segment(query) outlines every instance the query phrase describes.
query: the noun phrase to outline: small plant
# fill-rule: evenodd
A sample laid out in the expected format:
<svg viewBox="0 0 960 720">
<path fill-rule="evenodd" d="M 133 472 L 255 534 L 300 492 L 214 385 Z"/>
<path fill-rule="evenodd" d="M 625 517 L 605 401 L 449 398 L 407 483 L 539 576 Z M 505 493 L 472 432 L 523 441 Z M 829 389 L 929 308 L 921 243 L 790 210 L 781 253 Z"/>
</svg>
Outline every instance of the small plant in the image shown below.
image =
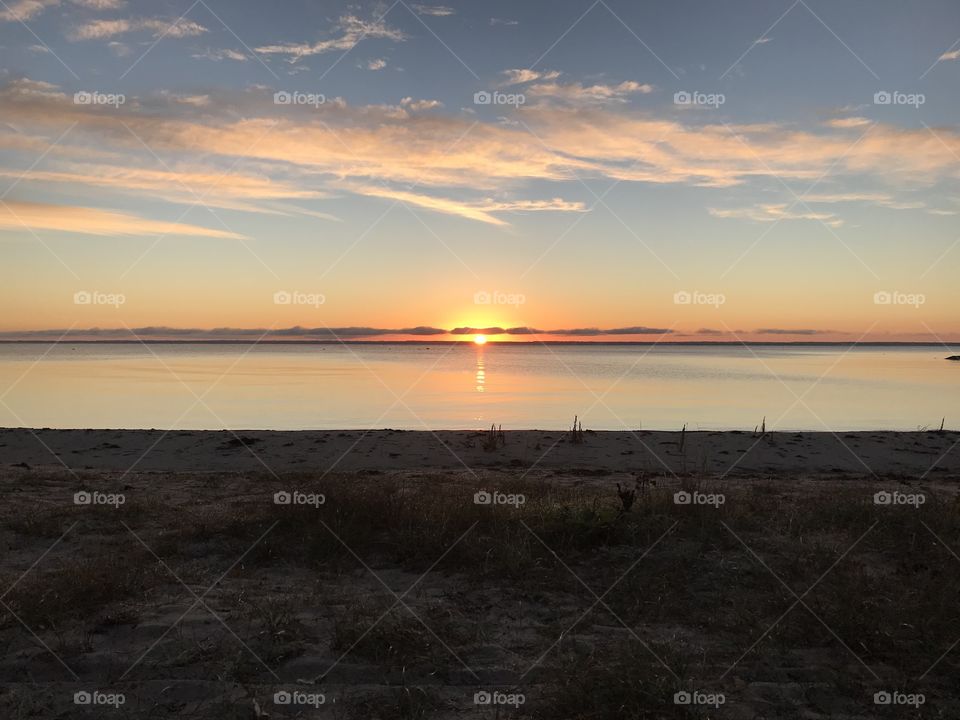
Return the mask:
<svg viewBox="0 0 960 720">
<path fill-rule="evenodd" d="M 498 428 L 496 425 L 492 424 L 490 429 L 486 432 L 483 444 L 483 449 L 489 452 L 495 451 L 498 446 L 505 445 L 505 435 L 502 430 L 502 424 Z"/>
<path fill-rule="evenodd" d="M 945 417 L 943 417 L 941 423 L 939 430 L 939 434 L 944 434 Z"/>
<path fill-rule="evenodd" d="M 641 482 L 639 478 L 635 482 L 634 488 L 630 489 L 623 489 L 618 481 L 616 485 L 617 489 L 617 493 L 621 503 L 621 507 L 619 513 L 621 515 L 629 513 L 635 501 L 637 493 L 640 488 Z"/>
<path fill-rule="evenodd" d="M 767 433 L 766 432 L 766 419 L 764 415 L 762 422 L 760 426 L 755 426 L 753 437 L 765 437 Z"/>
<path fill-rule="evenodd" d="M 678 450 L 682 453 L 684 449 L 686 436 L 685 434 L 687 425 L 685 423 L 682 428 L 679 441 L 678 442 Z"/>
<path fill-rule="evenodd" d="M 574 444 L 583 444 L 583 434 L 582 423 L 578 421 L 578 416 L 575 415 L 574 421 L 570 433 L 570 441 Z"/>
</svg>

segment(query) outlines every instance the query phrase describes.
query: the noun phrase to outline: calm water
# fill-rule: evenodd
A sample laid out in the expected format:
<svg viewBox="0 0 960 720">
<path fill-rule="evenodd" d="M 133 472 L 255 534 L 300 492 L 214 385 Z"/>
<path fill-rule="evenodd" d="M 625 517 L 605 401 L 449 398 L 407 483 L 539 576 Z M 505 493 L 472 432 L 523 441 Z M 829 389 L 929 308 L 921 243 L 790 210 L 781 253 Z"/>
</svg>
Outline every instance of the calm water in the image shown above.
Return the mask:
<svg viewBox="0 0 960 720">
<path fill-rule="evenodd" d="M 32 345 L 0 345 L 0 425 L 65 428 L 302 429 L 362 428 L 457 429 L 503 424 L 504 428 L 567 428 L 576 413 L 592 429 L 676 429 L 686 422 L 691 429 L 752 429 L 765 415 L 769 429 L 909 429 L 938 424 L 945 415 L 948 427 L 960 427 L 960 364 L 943 359 L 960 348 L 857 348 L 616 346 L 402 345 L 299 346 L 187 345 Z"/>
</svg>

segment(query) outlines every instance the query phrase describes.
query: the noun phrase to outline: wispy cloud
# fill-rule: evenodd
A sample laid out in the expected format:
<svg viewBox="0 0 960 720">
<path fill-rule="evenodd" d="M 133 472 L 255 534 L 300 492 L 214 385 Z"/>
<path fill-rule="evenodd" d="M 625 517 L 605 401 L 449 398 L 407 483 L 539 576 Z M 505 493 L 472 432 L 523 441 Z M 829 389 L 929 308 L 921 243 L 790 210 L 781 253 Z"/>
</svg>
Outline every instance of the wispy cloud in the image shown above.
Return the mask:
<svg viewBox="0 0 960 720">
<path fill-rule="evenodd" d="M 179 167 L 175 170 L 161 170 L 86 162 L 82 165 L 75 163 L 65 163 L 59 171 L 19 170 L 0 170 L 0 176 L 16 180 L 22 183 L 51 183 L 107 189 L 122 194 L 136 194 L 173 203 L 189 205 L 198 204 L 215 208 L 253 212 L 278 213 L 270 205 L 261 205 L 261 201 L 315 200 L 327 196 L 323 192 L 305 187 L 300 183 L 288 182 L 245 173 L 236 169 L 226 174 L 210 168 Z"/>
<path fill-rule="evenodd" d="M 171 20 L 156 18 L 132 18 L 128 19 L 97 20 L 82 24 L 68 33 L 68 38 L 75 41 L 89 40 L 109 38 L 133 32 L 150 31 L 156 36 L 175 38 L 193 37 L 208 32 L 207 28 L 197 22 L 183 18 Z"/>
<path fill-rule="evenodd" d="M 899 200 L 888 194 L 880 193 L 824 193 L 807 195 L 803 199 L 805 203 L 826 203 L 830 204 L 837 203 L 852 203 L 856 202 L 869 203 L 881 207 L 893 209 L 920 209 L 926 207 L 925 202 L 914 200 Z"/>
<path fill-rule="evenodd" d="M 7 200 L 0 205 L 0 230 L 51 230 L 72 233 L 107 236 L 144 236 L 167 235 L 194 236 L 217 238 L 244 239 L 243 235 L 227 231 L 216 230 L 194 225 L 153 220 L 122 212 L 85 207 L 57 205 L 42 203 Z"/>
<path fill-rule="evenodd" d="M 548 200 L 517 200 L 504 202 L 489 200 L 476 203 L 371 185 L 357 185 L 349 187 L 354 192 L 367 196 L 385 198 L 439 212 L 498 226 L 507 226 L 507 222 L 495 216 L 496 212 L 540 212 L 544 211 L 565 212 L 586 212 L 584 203 L 567 201 L 559 198 Z"/>
<path fill-rule="evenodd" d="M 815 133 L 773 123 L 738 126 L 680 122 L 671 115 L 633 112 L 618 103 L 531 103 L 522 109 L 525 128 L 443 112 L 437 100 L 405 98 L 396 105 L 353 106 L 333 97 L 319 107 L 276 106 L 271 88 L 213 92 L 203 109 L 168 99 L 145 114 L 135 98 L 116 110 L 75 104 L 57 85 L 19 78 L 0 87 L 5 119 L 13 126 L 34 128 L 34 134 L 58 133 L 70 123 L 78 123 L 73 137 L 85 139 L 74 147 L 67 141 L 50 153 L 49 162 L 82 147 L 136 163 L 144 147 L 118 120 L 181 171 L 175 159 L 237 162 L 271 176 L 293 171 L 315 182 L 313 189 L 401 199 L 416 206 L 493 225 L 507 224 L 497 213 L 524 209 L 502 204 L 531 202 L 528 189 L 533 182 L 563 182 L 578 177 L 602 177 L 629 182 L 732 188 L 755 184 L 759 178 L 830 182 L 842 189 L 807 197 L 806 203 L 872 202 L 892 208 L 922 207 L 907 191 L 925 189 L 955 177 L 956 161 L 948 148 L 960 154 L 960 136 L 950 128 L 938 128 L 935 136 L 926 130 L 875 124 L 853 146 L 846 130 L 819 127 Z M 752 198 L 739 207 L 713 207 L 713 216 L 771 222 L 779 219 L 818 220 L 836 226 L 843 221 L 832 213 L 778 201 L 757 205 Z M 80 184 L 96 184 L 96 174 L 69 170 Z M 0 142 L 21 145 L 30 139 L 0 131 Z M 868 181 L 877 190 L 852 192 L 854 181 Z M 577 212 L 576 206 L 555 204 L 543 209 Z M 155 157 L 144 161 L 155 167 Z"/>
<path fill-rule="evenodd" d="M 365 20 L 353 15 L 347 15 L 340 18 L 334 29 L 339 32 L 337 36 L 313 43 L 284 43 L 257 47 L 256 51 L 263 54 L 278 54 L 292 56 L 292 62 L 304 57 L 336 51 L 345 51 L 352 48 L 363 39 L 385 39 L 400 43 L 406 39 L 406 35 L 398 29 L 388 26 L 382 18 L 378 20 Z"/>
<path fill-rule="evenodd" d="M 47 7 L 54 6 L 59 4 L 59 0 L 14 0 L 8 3 L 5 3 L 0 11 L 0 22 L 26 22 L 35 18 L 45 11 Z"/>
<path fill-rule="evenodd" d="M 825 123 L 829 127 L 842 129 L 859 128 L 864 127 L 869 125 L 873 122 L 867 118 L 859 117 L 848 117 L 844 118 L 837 118 L 829 120 Z"/>
<path fill-rule="evenodd" d="M 229 60 L 241 62 L 249 60 L 247 55 L 238 51 L 230 49 L 221 49 L 217 50 L 209 49 L 204 52 L 193 54 L 192 57 L 196 59 L 206 59 L 217 62 L 225 60 Z"/>
<path fill-rule="evenodd" d="M 79 5 L 88 9 L 101 11 L 108 10 L 116 10 L 126 6 L 126 0 L 71 0 L 74 4 Z"/>
<path fill-rule="evenodd" d="M 643 84 L 632 81 L 626 81 L 615 85 L 596 84 L 588 86 L 577 83 L 564 84 L 553 82 L 544 82 L 531 85 L 526 89 L 526 94 L 534 97 L 554 99 L 575 104 L 592 103 L 625 102 L 630 95 L 653 93 L 654 87 L 649 84 Z"/>
<path fill-rule="evenodd" d="M 960 49 L 946 52 L 939 57 L 937 61 L 954 61 L 960 59 Z"/>
<path fill-rule="evenodd" d="M 556 79 L 562 74 L 557 71 L 538 71 L 530 69 L 509 69 L 502 72 L 505 77 L 505 81 L 503 84 L 507 86 L 519 84 L 523 84 L 539 80 L 551 81 Z"/>
<path fill-rule="evenodd" d="M 455 10 L 451 7 L 439 5 L 431 5 L 415 3 L 410 6 L 419 14 L 427 16 L 436 16 L 440 17 L 447 16 L 455 15 Z"/>
<path fill-rule="evenodd" d="M 775 222 L 785 220 L 812 220 L 821 222 L 833 227 L 843 226 L 843 220 L 832 213 L 820 212 L 815 212 L 808 210 L 797 210 L 791 209 L 789 203 L 771 203 L 769 204 L 761 204 L 749 207 L 732 209 L 708 208 L 709 215 L 719 218 L 730 218 L 747 219 L 757 222 Z M 795 208 L 803 207 L 803 203 L 796 203 Z"/>
</svg>

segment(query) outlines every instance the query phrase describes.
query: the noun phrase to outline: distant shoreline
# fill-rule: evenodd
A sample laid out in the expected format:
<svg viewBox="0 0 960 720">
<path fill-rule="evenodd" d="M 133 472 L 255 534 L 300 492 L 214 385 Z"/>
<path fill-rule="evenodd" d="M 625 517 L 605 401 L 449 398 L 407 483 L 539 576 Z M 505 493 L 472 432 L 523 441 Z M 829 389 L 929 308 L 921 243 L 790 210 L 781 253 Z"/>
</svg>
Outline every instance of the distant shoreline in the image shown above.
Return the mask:
<svg viewBox="0 0 960 720">
<path fill-rule="evenodd" d="M 793 346 L 812 347 L 909 347 L 960 348 L 960 341 L 952 343 L 933 342 L 863 341 L 665 341 L 594 341 L 572 340 L 516 341 L 501 341 L 489 339 L 485 345 L 531 345 L 634 346 L 763 347 Z M 473 346 L 472 340 L 360 340 L 354 339 L 332 340 L 288 340 L 206 339 L 172 340 L 144 338 L 131 340 L 111 340 L 0 339 L 2 345 L 49 344 L 72 345 L 295 345 L 426 345 L 458 345 Z"/>
</svg>

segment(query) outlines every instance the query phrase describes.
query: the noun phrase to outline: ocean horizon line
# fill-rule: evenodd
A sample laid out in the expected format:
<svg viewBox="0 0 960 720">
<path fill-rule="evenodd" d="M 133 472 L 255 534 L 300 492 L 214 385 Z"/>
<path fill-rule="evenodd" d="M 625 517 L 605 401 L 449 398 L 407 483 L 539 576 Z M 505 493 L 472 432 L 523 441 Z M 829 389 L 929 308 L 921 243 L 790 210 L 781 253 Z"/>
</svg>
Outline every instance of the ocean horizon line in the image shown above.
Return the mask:
<svg viewBox="0 0 960 720">
<path fill-rule="evenodd" d="M 302 340 L 262 339 L 169 339 L 139 338 L 135 339 L 85 339 L 81 340 L 53 339 L 0 339 L 0 345 L 47 344 L 100 345 L 304 345 L 454 345 L 475 346 L 471 340 L 371 340 L 349 339 Z M 703 340 L 691 341 L 620 341 L 582 340 L 502 341 L 488 338 L 486 345 L 523 346 L 558 345 L 609 346 L 723 346 L 728 347 L 753 346 L 874 347 L 938 347 L 946 349 L 960 346 L 960 342 L 916 341 L 710 341 Z"/>
</svg>

